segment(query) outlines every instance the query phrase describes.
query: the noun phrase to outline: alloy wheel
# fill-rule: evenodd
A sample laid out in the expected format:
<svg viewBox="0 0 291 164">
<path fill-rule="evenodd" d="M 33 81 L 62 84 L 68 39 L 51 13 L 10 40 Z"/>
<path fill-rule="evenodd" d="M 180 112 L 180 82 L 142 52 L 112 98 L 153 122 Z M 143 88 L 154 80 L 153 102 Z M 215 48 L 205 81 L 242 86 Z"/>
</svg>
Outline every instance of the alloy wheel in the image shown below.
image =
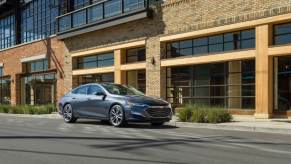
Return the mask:
<svg viewBox="0 0 291 164">
<path fill-rule="evenodd" d="M 117 126 L 117 127 L 122 125 L 124 121 L 124 116 L 122 107 L 118 105 L 116 105 L 112 107 L 110 111 L 110 121 L 113 126 Z"/>
<path fill-rule="evenodd" d="M 65 105 L 63 112 L 63 116 L 65 121 L 67 122 L 71 122 L 73 118 L 73 114 L 72 107 L 70 104 L 66 104 L 68 105 Z"/>
</svg>

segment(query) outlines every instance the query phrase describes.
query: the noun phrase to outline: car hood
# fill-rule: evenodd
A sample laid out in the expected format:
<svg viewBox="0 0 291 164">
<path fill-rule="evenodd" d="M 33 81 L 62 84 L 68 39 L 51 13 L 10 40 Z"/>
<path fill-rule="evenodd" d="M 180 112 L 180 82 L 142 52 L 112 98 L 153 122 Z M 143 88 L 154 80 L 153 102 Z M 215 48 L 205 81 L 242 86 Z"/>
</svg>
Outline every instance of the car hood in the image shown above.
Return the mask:
<svg viewBox="0 0 291 164">
<path fill-rule="evenodd" d="M 135 103 L 148 104 L 146 105 L 153 106 L 165 106 L 169 104 L 168 102 L 163 100 L 159 98 L 150 97 L 141 95 L 133 95 L 129 96 L 126 96 L 130 102 Z"/>
</svg>

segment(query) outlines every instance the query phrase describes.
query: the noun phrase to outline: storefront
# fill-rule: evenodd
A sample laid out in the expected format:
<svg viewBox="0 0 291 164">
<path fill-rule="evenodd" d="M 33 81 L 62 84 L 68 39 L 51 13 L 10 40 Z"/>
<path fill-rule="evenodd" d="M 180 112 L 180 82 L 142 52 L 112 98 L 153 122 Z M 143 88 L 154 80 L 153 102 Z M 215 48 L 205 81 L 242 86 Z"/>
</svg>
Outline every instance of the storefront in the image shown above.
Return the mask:
<svg viewBox="0 0 291 164">
<path fill-rule="evenodd" d="M 291 57 L 289 56 L 285 56 L 287 57 L 275 57 L 274 62 L 274 74 L 275 72 L 274 81 L 274 109 L 278 111 L 286 111 L 291 109 Z"/>
<path fill-rule="evenodd" d="M 234 61 L 211 64 L 204 64 L 191 66 L 175 67 L 167 68 L 167 100 L 177 107 L 190 103 L 207 105 L 210 106 L 216 106 L 231 109 L 255 109 L 255 60 L 245 60 L 243 61 Z"/>
</svg>

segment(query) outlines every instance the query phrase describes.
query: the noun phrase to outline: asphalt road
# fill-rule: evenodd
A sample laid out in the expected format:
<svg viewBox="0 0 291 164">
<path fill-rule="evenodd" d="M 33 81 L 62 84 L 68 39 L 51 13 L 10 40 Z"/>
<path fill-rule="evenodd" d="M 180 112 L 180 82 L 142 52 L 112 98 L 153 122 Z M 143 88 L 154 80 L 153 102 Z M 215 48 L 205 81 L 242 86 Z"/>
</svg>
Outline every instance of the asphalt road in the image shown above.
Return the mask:
<svg viewBox="0 0 291 164">
<path fill-rule="evenodd" d="M 260 133 L 200 129 L 186 128 L 179 128 L 171 126 L 165 126 L 158 128 L 152 128 L 151 126 L 143 124 L 133 125 L 123 128 L 114 128 L 108 125 L 93 120 L 81 120 L 74 124 L 65 124 L 62 120 L 50 119 L 8 117 L 0 116 L 0 164 L 82 164 L 147 164 L 151 163 L 162 164 L 243 164 L 251 163 L 254 164 L 265 164 L 269 163 L 286 164 L 291 164 L 291 135 L 287 135 Z"/>
</svg>

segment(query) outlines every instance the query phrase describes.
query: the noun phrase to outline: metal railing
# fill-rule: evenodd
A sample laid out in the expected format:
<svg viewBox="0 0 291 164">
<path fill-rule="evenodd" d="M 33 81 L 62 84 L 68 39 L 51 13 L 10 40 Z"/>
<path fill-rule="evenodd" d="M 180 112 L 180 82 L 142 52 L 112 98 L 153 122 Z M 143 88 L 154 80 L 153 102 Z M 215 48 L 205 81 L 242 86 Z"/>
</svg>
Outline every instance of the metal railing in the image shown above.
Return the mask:
<svg viewBox="0 0 291 164">
<path fill-rule="evenodd" d="M 98 2 L 80 9 L 67 13 L 58 17 L 57 18 L 58 28 L 58 32 L 61 33 L 73 29 L 85 26 L 89 24 L 92 24 L 104 21 L 106 18 L 106 20 L 127 14 L 137 12 L 148 8 L 149 4 L 148 5 L 148 0 L 108 0 L 106 1 Z"/>
</svg>

